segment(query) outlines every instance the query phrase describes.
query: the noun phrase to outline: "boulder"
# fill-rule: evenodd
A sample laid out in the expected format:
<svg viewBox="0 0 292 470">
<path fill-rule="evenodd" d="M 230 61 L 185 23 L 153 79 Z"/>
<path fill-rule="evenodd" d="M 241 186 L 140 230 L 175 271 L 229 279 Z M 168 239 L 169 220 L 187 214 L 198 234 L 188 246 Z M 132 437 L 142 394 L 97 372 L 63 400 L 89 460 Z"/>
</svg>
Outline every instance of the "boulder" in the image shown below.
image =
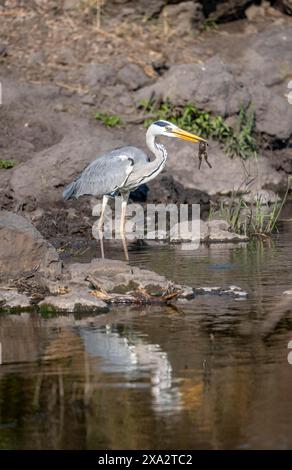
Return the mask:
<svg viewBox="0 0 292 470">
<path fill-rule="evenodd" d="M 192 287 L 173 283 L 164 277 L 150 271 L 131 266 L 121 261 L 102 259 L 95 259 L 88 263 L 77 263 L 71 264 L 64 268 L 59 278 L 54 280 L 38 274 L 39 285 L 47 292 L 36 303 L 36 296 L 37 292 L 31 293 L 31 297 L 23 294 L 18 293 L 14 290 L 0 289 L 0 308 L 28 308 L 37 303 L 41 312 L 46 313 L 54 311 L 75 312 L 86 312 L 103 313 L 108 312 L 108 304 L 143 304 L 167 302 L 174 300 L 183 301 L 194 299 L 195 291 Z M 198 293 L 214 293 L 235 296 L 233 288 L 216 287 L 211 289 L 198 288 Z M 29 290 L 29 283 L 37 279 L 37 275 L 32 275 L 27 285 Z"/>
<path fill-rule="evenodd" d="M 147 203 L 152 204 L 167 204 L 171 203 L 176 204 L 200 204 L 201 214 L 204 212 L 208 212 L 210 204 L 210 198 L 208 194 L 194 188 L 187 188 L 173 177 L 167 167 L 164 172 L 148 184 L 149 188 L 149 191 L 147 195 Z"/>
<path fill-rule="evenodd" d="M 244 242 L 250 239 L 246 236 L 240 235 L 232 231 L 230 226 L 227 221 L 219 219 L 215 219 L 207 222 L 200 220 L 200 224 L 195 222 L 192 228 L 190 221 L 184 221 L 174 226 L 170 231 L 170 238 L 172 242 L 192 242 L 199 246 L 199 242 L 229 242 Z M 191 229 L 193 229 L 194 233 L 191 233 Z"/>
<path fill-rule="evenodd" d="M 22 216 L 3 210 L 0 213 L 0 237 L 1 241 L 0 248 L 0 273 L 9 275 L 37 269 L 40 272 L 44 272 L 48 275 L 57 276 L 61 273 L 62 264 L 54 247 L 46 241 L 36 229 Z"/>
<path fill-rule="evenodd" d="M 136 64 L 130 63 L 125 65 L 118 71 L 117 76 L 118 81 L 125 85 L 130 90 L 136 90 L 146 85 L 150 80 L 144 72 L 143 69 Z"/>
<path fill-rule="evenodd" d="M 82 137 L 82 132 L 74 138 L 70 135 L 59 143 L 43 151 L 38 153 L 28 161 L 18 166 L 13 170 L 10 182 L 14 200 L 23 203 L 29 201 L 37 201 L 38 205 L 49 205 L 52 201 L 62 200 L 62 190 L 64 185 L 72 181 L 76 176 L 80 172 L 93 160 L 100 154 L 112 149 L 121 145 L 121 141 L 115 140 L 109 131 L 102 127 L 96 129 L 94 137 L 89 135 L 85 130 Z"/>
<path fill-rule="evenodd" d="M 79 79 L 83 85 L 90 87 L 88 88 L 93 88 L 97 87 L 101 85 L 114 85 L 116 78 L 116 72 L 114 68 L 111 64 L 103 64 L 91 63 L 86 65 L 79 72 L 78 70 L 78 75 Z"/>
<path fill-rule="evenodd" d="M 20 309 L 31 308 L 31 305 L 29 297 L 27 295 L 19 293 L 15 290 L 10 290 L 0 289 L 0 309 L 4 308 L 4 309 L 8 308 L 9 309 L 16 308 Z M 1 264 L 1 259 L 0 262 Z"/>
<path fill-rule="evenodd" d="M 145 15 L 145 17 L 149 19 L 153 17 L 153 16 L 157 16 L 161 11 L 165 3 L 169 2 L 169 0 L 138 0 L 140 1 L 134 3 L 135 13 L 138 14 Z M 112 0 L 113 3 L 131 3 L 133 2 L 128 2 L 128 0 Z M 180 0 L 176 0 L 174 1 L 178 1 Z"/>
<path fill-rule="evenodd" d="M 227 221 L 223 220 L 215 220 L 208 221 L 208 232 L 207 236 L 205 240 L 211 242 L 237 242 L 248 241 L 248 237 L 246 236 L 235 233 L 230 230 L 230 226 Z"/>
<path fill-rule="evenodd" d="M 168 170 L 171 173 L 176 175 L 176 180 L 187 188 L 194 188 L 210 196 L 221 195 L 228 195 L 240 189 L 239 193 L 247 193 L 259 191 L 261 189 L 270 189 L 276 191 L 285 190 L 287 183 L 287 178 L 284 173 L 275 171 L 269 159 L 261 155 L 257 159 L 252 157 L 243 163 L 242 159 L 238 157 L 228 158 L 218 143 L 210 140 L 208 150 L 209 156 L 209 160 L 212 165 L 212 170 L 206 165 L 202 164 L 201 169 L 198 170 L 196 153 L 197 151 L 192 144 L 182 143 L 174 139 L 169 147 Z M 253 177 L 252 184 L 250 182 Z"/>
<path fill-rule="evenodd" d="M 292 107 L 285 98 L 280 96 L 260 83 L 256 80 L 246 77 L 246 85 L 250 91 L 252 108 L 255 110 L 255 128 L 257 132 L 268 135 L 274 140 L 288 140 L 292 134 Z"/>
<path fill-rule="evenodd" d="M 281 90 L 283 96 L 287 85 L 287 81 L 290 76 L 292 43 L 292 32 L 291 27 L 283 26 L 273 26 L 253 36 L 249 39 L 247 44 L 243 44 L 242 49 L 242 53 L 238 55 L 237 61 L 243 71 L 249 72 L 255 81 L 259 81 L 267 86 L 278 86 L 282 83 Z"/>
<path fill-rule="evenodd" d="M 72 65 L 76 64 L 76 59 L 74 55 L 73 50 L 67 47 L 62 47 L 58 49 L 56 53 L 56 63 L 60 65 Z"/>
<path fill-rule="evenodd" d="M 183 36 L 193 30 L 198 30 L 204 21 L 204 17 L 202 5 L 199 3 L 191 1 L 184 1 L 177 4 L 172 4 L 165 6 L 161 14 L 164 24 L 165 28 L 166 28 L 173 33 L 178 35 Z"/>
<path fill-rule="evenodd" d="M 219 287 L 206 287 L 194 288 L 194 291 L 195 295 L 213 295 L 226 296 L 235 298 L 239 298 L 243 299 L 247 297 L 248 293 L 237 286 L 229 286 L 225 288 Z"/>
<path fill-rule="evenodd" d="M 93 296 L 85 289 L 75 289 L 74 291 L 63 295 L 55 296 L 49 296 L 44 299 L 39 305 L 43 310 L 47 307 L 57 311 L 75 312 L 81 310 L 84 312 L 88 311 L 97 313 L 104 313 L 108 311 L 108 308 L 105 302 Z"/>
<path fill-rule="evenodd" d="M 247 107 L 250 102 L 251 97 L 242 80 L 238 75 L 235 68 L 225 64 L 220 60 L 219 56 L 214 56 L 203 64 L 182 64 L 172 66 L 166 74 L 154 84 L 141 89 L 136 94 L 136 102 L 138 105 L 143 100 L 149 100 L 153 94 L 159 99 L 165 100 L 169 99 L 174 105 L 184 105 L 191 103 L 200 108 L 205 109 L 224 116 L 228 116 L 239 112 L 241 106 Z"/>
<path fill-rule="evenodd" d="M 172 66 L 168 72 L 155 83 L 143 88 L 136 93 L 135 99 L 138 106 L 142 100 L 150 100 L 154 95 L 157 100 L 169 101 L 176 106 L 184 106 L 189 103 L 193 104 L 197 107 L 225 117 L 237 114 L 242 107 L 247 108 L 250 104 L 255 113 L 255 131 L 269 135 L 273 139 L 287 140 L 292 134 L 292 108 L 284 97 L 277 94 L 256 79 L 250 73 L 242 73 L 238 66 L 225 64 L 220 60 L 219 56 L 214 56 L 203 64 L 184 64 Z"/>
<path fill-rule="evenodd" d="M 154 272 L 127 265 L 125 262 L 107 259 L 94 259 L 89 264 L 81 263 L 74 263 L 68 266 L 67 271 L 67 277 L 69 285 L 76 286 L 87 286 L 91 283 L 87 279 L 89 275 L 98 280 L 99 287 L 109 292 L 113 291 L 123 293 L 127 293 L 139 287 L 146 288 L 150 286 L 157 290 L 167 289 L 168 283 L 169 281 L 163 276 L 158 275 Z"/>
</svg>

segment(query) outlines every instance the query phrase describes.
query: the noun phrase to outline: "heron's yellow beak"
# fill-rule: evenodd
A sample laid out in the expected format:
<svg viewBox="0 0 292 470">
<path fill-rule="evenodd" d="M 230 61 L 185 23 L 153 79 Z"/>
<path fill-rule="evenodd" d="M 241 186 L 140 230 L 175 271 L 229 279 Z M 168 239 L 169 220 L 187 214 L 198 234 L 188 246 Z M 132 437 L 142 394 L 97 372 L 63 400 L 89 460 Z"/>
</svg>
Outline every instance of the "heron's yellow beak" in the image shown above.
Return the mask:
<svg viewBox="0 0 292 470">
<path fill-rule="evenodd" d="M 190 141 L 195 143 L 200 142 L 207 142 L 208 141 L 196 135 L 190 133 L 181 129 L 177 128 L 172 131 L 173 136 L 179 138 L 183 140 Z"/>
</svg>

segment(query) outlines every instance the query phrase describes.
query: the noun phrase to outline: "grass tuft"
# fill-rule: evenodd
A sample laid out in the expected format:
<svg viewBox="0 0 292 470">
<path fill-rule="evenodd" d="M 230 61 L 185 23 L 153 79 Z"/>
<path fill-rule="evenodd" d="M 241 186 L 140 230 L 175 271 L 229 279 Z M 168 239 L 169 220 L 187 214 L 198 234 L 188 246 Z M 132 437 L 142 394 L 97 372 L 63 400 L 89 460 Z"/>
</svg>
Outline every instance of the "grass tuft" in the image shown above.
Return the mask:
<svg viewBox="0 0 292 470">
<path fill-rule="evenodd" d="M 119 116 L 115 115 L 111 115 L 107 113 L 103 112 L 97 112 L 95 115 L 95 119 L 101 121 L 105 126 L 110 127 L 114 127 L 119 125 L 122 124 L 122 120 Z"/>
<path fill-rule="evenodd" d="M 277 226 L 282 209 L 287 199 L 290 188 L 291 188 L 292 179 L 290 176 L 288 179 L 286 191 L 282 200 L 277 195 L 277 201 L 273 204 L 265 203 L 259 195 L 254 204 L 248 205 L 240 194 L 240 189 L 233 192 L 231 199 L 227 202 L 220 201 L 219 206 L 212 203 L 210 210 L 209 219 L 218 218 L 218 217 L 228 222 L 233 232 L 250 237 L 256 236 L 260 236 L 264 237 L 269 236 L 278 231 L 278 227 Z"/>
<path fill-rule="evenodd" d="M 207 18 L 203 23 L 202 27 L 203 31 L 207 31 L 205 32 L 212 31 L 216 31 L 218 30 L 218 26 L 215 20 Z"/>
<path fill-rule="evenodd" d="M 10 169 L 14 167 L 15 166 L 15 162 L 13 160 L 1 159 L 0 160 L 0 169 Z"/>
</svg>

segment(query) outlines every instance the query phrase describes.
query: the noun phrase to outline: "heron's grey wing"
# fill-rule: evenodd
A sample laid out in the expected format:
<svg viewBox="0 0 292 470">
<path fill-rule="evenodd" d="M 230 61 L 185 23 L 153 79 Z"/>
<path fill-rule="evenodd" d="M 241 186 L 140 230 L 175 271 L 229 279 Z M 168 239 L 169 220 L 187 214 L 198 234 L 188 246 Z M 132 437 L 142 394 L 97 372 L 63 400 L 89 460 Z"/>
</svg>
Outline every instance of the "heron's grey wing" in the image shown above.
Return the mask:
<svg viewBox="0 0 292 470">
<path fill-rule="evenodd" d="M 140 149 L 133 147 L 124 147 L 114 150 L 97 158 L 87 167 L 85 169 L 75 181 L 64 190 L 64 198 L 76 197 L 77 198 L 83 195 L 92 195 L 97 196 L 111 193 L 123 187 L 123 185 L 132 171 L 134 166 L 138 166 L 143 164 L 148 161 L 147 155 Z"/>
</svg>

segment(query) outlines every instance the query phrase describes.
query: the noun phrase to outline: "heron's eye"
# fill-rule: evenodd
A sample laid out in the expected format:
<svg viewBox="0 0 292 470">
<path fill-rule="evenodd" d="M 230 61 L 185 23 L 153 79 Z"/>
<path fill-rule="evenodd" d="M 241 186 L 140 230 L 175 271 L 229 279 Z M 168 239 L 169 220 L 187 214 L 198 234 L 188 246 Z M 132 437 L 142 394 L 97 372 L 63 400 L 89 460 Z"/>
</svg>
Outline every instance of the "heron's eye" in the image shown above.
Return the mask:
<svg viewBox="0 0 292 470">
<path fill-rule="evenodd" d="M 165 130 L 168 132 L 172 132 L 172 127 L 170 126 L 165 126 Z"/>
</svg>

